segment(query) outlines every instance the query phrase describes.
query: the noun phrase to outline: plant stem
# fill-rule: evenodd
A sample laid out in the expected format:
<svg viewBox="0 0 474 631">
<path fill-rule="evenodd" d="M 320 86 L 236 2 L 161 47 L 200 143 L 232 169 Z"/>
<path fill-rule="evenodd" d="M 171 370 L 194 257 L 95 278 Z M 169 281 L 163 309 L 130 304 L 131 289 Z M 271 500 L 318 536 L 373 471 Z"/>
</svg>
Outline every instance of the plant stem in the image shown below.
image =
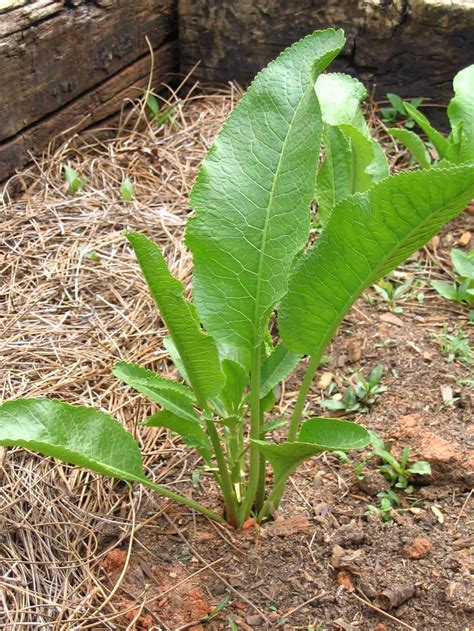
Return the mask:
<svg viewBox="0 0 474 631">
<path fill-rule="evenodd" d="M 315 373 L 321 359 L 324 349 L 318 353 L 310 357 L 308 364 L 295 405 L 289 426 L 287 442 L 294 442 L 297 438 L 298 431 L 306 399 Z"/>
<path fill-rule="evenodd" d="M 184 505 L 194 510 L 219 523 L 226 523 L 223 517 L 195 501 L 187 497 L 175 493 L 160 485 L 156 484 L 150 480 L 147 479 L 137 478 L 137 481 L 176 502 Z"/>
<path fill-rule="evenodd" d="M 251 366 L 251 381 L 250 404 L 251 408 L 250 431 L 250 439 L 254 439 L 258 440 L 260 437 L 260 389 L 261 349 L 259 345 L 253 350 Z M 250 513 L 254 502 L 258 484 L 260 468 L 260 453 L 257 447 L 251 441 L 250 446 L 249 471 L 248 483 L 245 495 L 238 514 L 237 526 L 241 527 L 243 523 Z"/>
<path fill-rule="evenodd" d="M 258 480 L 256 495 L 255 500 L 255 507 L 257 514 L 262 508 L 265 500 L 266 482 L 266 460 L 262 453 L 260 455 L 260 460 Z M 264 413 L 260 412 L 260 427 L 264 426 L 263 425 L 263 414 Z M 260 440 L 264 440 L 265 438 L 264 432 L 260 432 Z"/>
<path fill-rule="evenodd" d="M 305 403 L 314 375 L 319 364 L 324 351 L 327 345 L 323 343 L 319 352 L 310 357 L 293 412 L 290 422 L 287 441 L 292 442 L 296 441 Z M 284 481 L 280 480 L 278 484 L 273 488 L 271 493 L 257 517 L 259 522 L 269 514 L 277 510 L 284 492 L 287 476 Z"/>
<path fill-rule="evenodd" d="M 230 475 L 222 448 L 219 435 L 214 425 L 213 421 L 206 418 L 205 421 L 207 430 L 210 437 L 219 470 L 221 487 L 224 499 L 226 510 L 226 519 L 231 526 L 235 527 L 237 522 L 237 504 L 235 494 Z"/>
</svg>

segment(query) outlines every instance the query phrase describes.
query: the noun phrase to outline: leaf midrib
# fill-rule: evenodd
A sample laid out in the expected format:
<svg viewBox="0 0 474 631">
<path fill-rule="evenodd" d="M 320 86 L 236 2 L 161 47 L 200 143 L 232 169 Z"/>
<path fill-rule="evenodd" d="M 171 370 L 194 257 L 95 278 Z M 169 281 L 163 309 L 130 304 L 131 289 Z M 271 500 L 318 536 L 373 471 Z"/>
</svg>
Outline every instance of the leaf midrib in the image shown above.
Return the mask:
<svg viewBox="0 0 474 631">
<path fill-rule="evenodd" d="M 304 90 L 297 106 L 294 111 L 289 124 L 278 160 L 277 166 L 270 191 L 270 195 L 265 214 L 265 220 L 263 229 L 262 239 L 257 270 L 257 283 L 253 322 L 254 326 L 253 337 L 253 346 L 254 348 L 260 345 L 259 336 L 259 321 L 258 317 L 260 304 L 260 298 L 262 282 L 262 271 L 266 255 L 265 250 L 267 239 L 270 220 L 270 209 L 274 198 L 274 194 L 282 163 L 282 159 L 285 153 L 286 147 L 294 121 L 299 110 L 309 89 Z"/>
</svg>

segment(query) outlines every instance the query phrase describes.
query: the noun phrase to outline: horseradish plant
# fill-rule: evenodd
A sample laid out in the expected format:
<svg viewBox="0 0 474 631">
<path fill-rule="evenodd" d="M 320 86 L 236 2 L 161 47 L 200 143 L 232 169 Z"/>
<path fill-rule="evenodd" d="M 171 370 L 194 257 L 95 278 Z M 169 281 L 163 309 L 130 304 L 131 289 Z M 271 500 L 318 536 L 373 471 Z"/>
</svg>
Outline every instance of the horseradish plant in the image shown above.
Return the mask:
<svg viewBox="0 0 474 631">
<path fill-rule="evenodd" d="M 171 275 L 159 248 L 145 236 L 133 232 L 127 235 L 170 335 L 164 342 L 184 381 L 171 380 L 142 367 L 121 361 L 113 369 L 114 375 L 158 404 L 162 409 L 145 421 L 148 427 L 165 427 L 180 435 L 185 444 L 197 450 L 222 491 L 226 521 L 238 528 L 252 513 L 260 523 L 277 510 L 288 478 L 301 462 L 325 450 L 345 451 L 363 447 L 371 440 L 367 431 L 354 423 L 326 418 L 303 419 L 306 398 L 321 357 L 344 316 L 361 292 L 395 268 L 465 207 L 474 194 L 474 169 L 470 166 L 453 166 L 389 176 L 384 154 L 369 134 L 358 105 L 364 94 L 362 86 L 349 76 L 320 74 L 344 47 L 343 31 L 327 30 L 311 34 L 287 50 L 258 75 L 222 129 L 201 168 L 189 200 L 195 215 L 187 225 L 186 243 L 194 258 L 193 305 L 183 298 L 183 285 Z M 29 399 L 6 402 L 0 409 L 0 445 L 23 446 L 115 478 L 139 482 L 220 522 L 225 517 L 148 479 L 144 474 L 138 445 L 119 423 L 104 413 L 51 400 Z M 303 357 L 307 357 L 306 370 L 283 442 L 272 442 L 267 435 L 282 419 L 265 420 L 275 404 L 275 387 L 292 372 Z M 326 226 L 314 244 L 308 247 L 312 201 L 319 198 Z M 266 489 L 266 463 L 274 470 L 271 490 Z M 325 146 L 325 158 L 317 178 L 322 138 Z M 278 342 L 269 334 L 276 317 Z"/>
</svg>

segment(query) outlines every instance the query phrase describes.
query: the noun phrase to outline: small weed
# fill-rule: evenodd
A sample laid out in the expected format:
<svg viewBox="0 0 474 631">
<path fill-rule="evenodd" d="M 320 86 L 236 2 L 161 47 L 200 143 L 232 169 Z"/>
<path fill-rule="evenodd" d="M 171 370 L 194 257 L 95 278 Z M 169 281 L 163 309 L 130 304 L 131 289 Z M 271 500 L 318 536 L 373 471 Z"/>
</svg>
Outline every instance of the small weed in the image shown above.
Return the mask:
<svg viewBox="0 0 474 631">
<path fill-rule="evenodd" d="M 382 279 L 378 284 L 374 284 L 372 287 L 378 295 L 380 299 L 388 303 L 390 310 L 394 313 L 402 313 L 403 309 L 397 302 L 402 298 L 412 297 L 416 289 L 419 285 L 420 281 L 417 281 L 413 278 L 409 278 L 401 284 L 397 284 L 392 280 Z"/>
<path fill-rule="evenodd" d="M 210 621 L 217 616 L 222 609 L 223 609 L 230 599 L 230 594 L 228 594 L 224 596 L 212 610 L 209 614 L 201 619 L 201 622 L 206 622 Z"/>
<path fill-rule="evenodd" d="M 124 202 L 131 202 L 135 196 L 135 192 L 134 187 L 132 182 L 129 178 L 125 178 L 122 182 L 120 187 L 120 191 L 121 197 Z"/>
<path fill-rule="evenodd" d="M 416 461 L 410 465 L 408 464 L 410 453 L 409 448 L 404 448 L 399 461 L 390 453 L 391 445 L 386 443 L 376 434 L 371 432 L 371 439 L 373 450 L 373 454 L 379 457 L 383 464 L 378 467 L 380 472 L 390 484 L 392 488 L 402 490 L 409 495 L 415 490 L 411 482 L 413 475 L 429 475 L 431 472 L 431 465 L 426 461 Z"/>
<path fill-rule="evenodd" d="M 343 462 L 352 464 L 353 473 L 358 480 L 363 480 L 365 476 L 365 468 L 368 461 L 377 456 L 381 462 L 378 466 L 378 470 L 390 484 L 390 489 L 378 492 L 377 497 L 381 499 L 378 505 L 368 504 L 368 510 L 366 514 L 375 514 L 382 520 L 389 523 L 393 521 L 392 510 L 402 510 L 402 501 L 398 492 L 402 491 L 409 496 L 415 489 L 411 482 L 414 475 L 430 475 L 431 467 L 429 463 L 422 460 L 409 464 L 410 451 L 406 447 L 402 452 L 399 460 L 390 453 L 391 445 L 385 443 L 375 432 L 369 432 L 371 437 L 372 450 L 357 461 L 352 461 L 345 452 L 338 451 L 333 453 Z"/>
<path fill-rule="evenodd" d="M 161 109 L 158 100 L 155 95 L 147 91 L 145 94 L 147 108 L 154 118 L 155 121 L 158 128 L 161 128 L 165 122 L 171 118 L 176 110 L 176 106 L 165 109 Z"/>
<path fill-rule="evenodd" d="M 453 248 L 451 251 L 451 257 L 452 265 L 456 275 L 456 280 L 453 284 L 440 281 L 432 281 L 431 286 L 443 297 L 451 301 L 469 305 L 474 305 L 474 248 L 467 253 L 459 249 Z"/>
<path fill-rule="evenodd" d="M 80 191 L 84 188 L 84 181 L 81 179 L 76 171 L 70 167 L 66 165 L 63 167 L 65 179 L 68 184 L 68 192 L 73 195 Z"/>
<path fill-rule="evenodd" d="M 342 396 L 321 402 L 321 406 L 326 409 L 331 410 L 343 410 L 347 412 L 353 412 L 366 413 L 370 411 L 378 395 L 388 390 L 386 386 L 381 385 L 381 381 L 383 370 L 383 365 L 379 365 L 374 368 L 366 380 L 361 373 L 355 372 L 349 381 L 349 384 Z"/>
<path fill-rule="evenodd" d="M 449 332 L 448 326 L 445 325 L 442 332 L 434 335 L 434 339 L 439 345 L 443 354 L 446 355 L 448 362 L 458 361 L 470 365 L 474 363 L 474 355 L 473 348 L 470 343 L 469 336 L 462 328 L 456 326 L 453 332 Z"/>
<path fill-rule="evenodd" d="M 407 113 L 405 109 L 403 99 L 398 95 L 394 93 L 387 93 L 387 98 L 391 106 L 384 107 L 380 109 L 382 121 L 387 125 L 391 125 L 397 120 L 406 118 L 404 125 L 407 129 L 413 128 L 415 123 L 411 117 L 407 117 Z M 419 97 L 409 102 L 415 107 L 419 107 L 423 101 L 423 97 Z"/>
</svg>

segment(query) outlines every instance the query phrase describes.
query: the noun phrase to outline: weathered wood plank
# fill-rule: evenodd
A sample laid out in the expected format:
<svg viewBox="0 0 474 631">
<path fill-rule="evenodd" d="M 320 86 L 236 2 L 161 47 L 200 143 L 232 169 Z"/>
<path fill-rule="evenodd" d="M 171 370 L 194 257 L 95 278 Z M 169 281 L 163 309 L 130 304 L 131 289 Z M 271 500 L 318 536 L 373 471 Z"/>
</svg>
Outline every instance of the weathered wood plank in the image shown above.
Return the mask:
<svg viewBox="0 0 474 631">
<path fill-rule="evenodd" d="M 333 67 L 351 71 L 361 77 L 375 82 L 378 96 L 392 90 L 404 96 L 431 96 L 442 102 L 448 99 L 452 90 L 451 81 L 456 71 L 473 62 L 474 38 L 474 3 L 470 0 L 262 0 L 258 2 L 247 0 L 236 2 L 229 0 L 178 0 L 180 27 L 180 63 L 182 72 L 187 72 L 200 60 L 195 76 L 206 81 L 222 81 L 238 80 L 245 85 L 255 74 L 284 48 L 313 30 L 331 27 L 343 27 L 348 40 L 342 55 Z"/>
<path fill-rule="evenodd" d="M 0 144 L 0 180 L 5 179 L 18 168 L 31 161 L 31 155 L 47 147 L 48 143 L 62 132 L 73 128 L 75 132 L 88 128 L 108 119 L 114 114 L 119 112 L 126 98 L 135 98 L 141 94 L 148 83 L 150 72 L 150 56 L 146 55 L 116 74 L 96 88 L 86 92 L 53 113 Z M 154 51 L 155 66 L 151 84 L 158 87 L 166 80 L 168 72 L 176 66 L 178 51 L 177 41 L 166 44 Z"/>
<path fill-rule="evenodd" d="M 105 119 L 120 109 L 123 97 L 137 94 L 129 88 L 135 84 L 145 87 L 151 65 L 146 37 L 155 52 L 155 75 L 152 83 L 156 88 L 168 73 L 178 68 L 176 0 L 60 0 L 37 0 L 25 4 L 16 2 L 10 8 L 2 9 L 0 20 L 0 181 L 29 159 L 29 152 L 41 151 L 54 135 L 86 118 L 83 126 Z"/>
</svg>

